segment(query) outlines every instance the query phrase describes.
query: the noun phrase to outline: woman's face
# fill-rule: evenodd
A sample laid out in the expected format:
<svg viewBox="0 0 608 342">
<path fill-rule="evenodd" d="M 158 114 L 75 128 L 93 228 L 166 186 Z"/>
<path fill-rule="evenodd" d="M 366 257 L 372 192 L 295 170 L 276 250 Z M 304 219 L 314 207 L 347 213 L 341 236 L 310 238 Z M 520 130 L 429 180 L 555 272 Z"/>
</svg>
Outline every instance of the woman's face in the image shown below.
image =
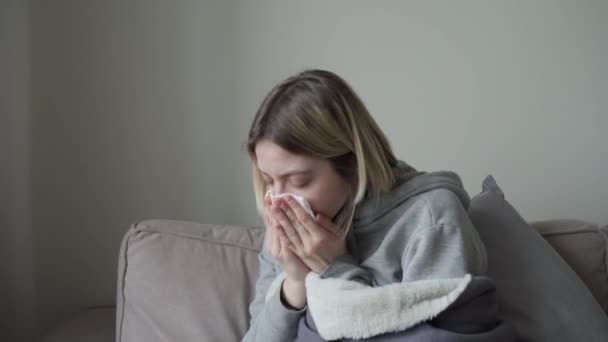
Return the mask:
<svg viewBox="0 0 608 342">
<path fill-rule="evenodd" d="M 348 197 L 350 187 L 346 180 L 335 171 L 328 160 L 304 156 L 290 153 L 266 138 L 256 144 L 255 151 L 258 167 L 267 185 L 267 189 L 276 194 L 289 192 L 304 197 L 310 204 L 315 213 L 320 213 L 331 219 L 335 216 L 345 203 Z"/>
</svg>

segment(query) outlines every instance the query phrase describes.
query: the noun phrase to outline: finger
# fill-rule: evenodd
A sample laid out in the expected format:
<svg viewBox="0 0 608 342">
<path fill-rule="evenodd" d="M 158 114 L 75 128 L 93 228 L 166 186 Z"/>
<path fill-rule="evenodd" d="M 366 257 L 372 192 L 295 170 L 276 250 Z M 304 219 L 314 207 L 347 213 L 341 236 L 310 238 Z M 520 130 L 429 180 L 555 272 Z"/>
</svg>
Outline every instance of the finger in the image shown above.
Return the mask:
<svg viewBox="0 0 608 342">
<path fill-rule="evenodd" d="M 302 238 L 298 232 L 294 227 L 285 214 L 281 208 L 277 205 L 278 206 L 273 206 L 273 213 L 275 217 L 282 226 L 286 234 L 289 239 L 298 250 L 302 250 L 303 244 Z"/>
<path fill-rule="evenodd" d="M 264 222 L 267 228 L 268 227 L 269 227 L 271 223 L 269 212 L 270 206 L 269 197 L 265 197 L 264 200 L 264 211 L 263 209 Z"/>
<path fill-rule="evenodd" d="M 285 199 L 288 206 L 292 211 L 299 222 L 301 223 L 302 227 L 306 229 L 308 233 L 316 237 L 320 237 L 324 235 L 324 233 L 313 218 L 308 214 L 305 210 L 293 197 L 290 196 Z"/>
<path fill-rule="evenodd" d="M 265 241 L 269 251 L 273 241 L 272 239 L 273 235 L 272 233 L 272 229 L 269 218 L 268 217 L 268 222 L 266 222 L 266 216 L 265 219 Z"/>
<path fill-rule="evenodd" d="M 320 213 L 319 212 L 316 216 L 315 221 L 323 228 L 334 234 L 339 236 L 343 233 L 338 225 L 337 225 L 328 217 Z"/>
<path fill-rule="evenodd" d="M 281 241 L 282 246 L 289 247 L 294 247 L 292 242 L 290 240 L 281 226 L 278 226 L 277 229 L 277 236 L 278 236 L 280 241 Z"/>
<path fill-rule="evenodd" d="M 273 209 L 272 214 L 276 221 L 281 224 L 284 230 L 287 237 L 295 240 L 300 237 L 298 233 L 293 224 L 285 214 L 285 213 L 278 203 L 273 204 Z"/>
<path fill-rule="evenodd" d="M 283 212 L 287 217 L 294 227 L 298 232 L 302 238 L 305 245 L 312 237 L 311 233 L 300 221 L 297 217 L 295 213 L 288 204 L 284 202 L 280 202 L 279 205 L 283 211 Z"/>
<path fill-rule="evenodd" d="M 294 246 L 293 245 L 285 235 L 284 237 L 280 238 L 281 244 L 281 248 L 282 248 L 281 252 L 285 255 L 288 253 L 292 253 L 297 255 L 297 253 Z"/>
<path fill-rule="evenodd" d="M 296 255 L 298 255 L 297 249 L 296 248 L 293 244 L 280 225 L 279 224 L 277 231 L 277 235 L 279 239 L 281 247 L 280 248 L 281 252 L 283 256 L 287 253 L 292 253 Z"/>
<path fill-rule="evenodd" d="M 264 224 L 267 230 L 270 226 L 270 222 L 271 223 L 268 213 L 265 211 L 263 216 Z"/>
<path fill-rule="evenodd" d="M 281 239 L 283 245 L 294 253 L 298 255 L 299 255 L 299 253 L 296 247 L 283 230 L 278 237 Z"/>
<path fill-rule="evenodd" d="M 270 234 L 270 237 L 271 245 L 269 249 L 271 250 L 271 253 L 275 258 L 280 255 L 280 248 L 278 235 L 274 233 L 275 228 L 272 225 L 269 230 Z"/>
<path fill-rule="evenodd" d="M 274 229 L 272 228 L 273 222 L 270 216 L 266 214 L 265 219 L 265 233 L 268 237 L 268 238 L 267 242 L 269 247 L 272 242 L 273 242 L 273 235 L 275 235 L 273 231 Z"/>
<path fill-rule="evenodd" d="M 284 247 L 283 240 L 279 235 L 277 230 L 277 234 L 275 234 L 277 237 L 277 243 L 278 247 L 279 255 L 284 255 Z"/>
<path fill-rule="evenodd" d="M 286 247 L 287 245 L 287 249 L 292 253 L 298 256 L 300 256 L 297 249 L 293 244 L 293 243 L 286 238 L 285 238 L 284 242 L 283 242 Z"/>
</svg>

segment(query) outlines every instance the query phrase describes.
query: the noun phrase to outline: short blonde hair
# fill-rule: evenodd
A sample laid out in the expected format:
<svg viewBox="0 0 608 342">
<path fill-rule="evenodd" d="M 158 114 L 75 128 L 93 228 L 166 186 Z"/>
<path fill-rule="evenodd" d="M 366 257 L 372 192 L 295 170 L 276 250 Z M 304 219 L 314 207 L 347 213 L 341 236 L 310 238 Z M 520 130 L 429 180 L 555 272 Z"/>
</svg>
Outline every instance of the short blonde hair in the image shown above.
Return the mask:
<svg viewBox="0 0 608 342">
<path fill-rule="evenodd" d="M 351 191 L 348 201 L 335 218 L 335 222 L 342 229 L 348 229 L 352 223 L 355 207 L 365 196 L 366 191 L 380 192 L 390 190 L 396 181 L 393 169 L 397 162 L 387 139 L 370 114 L 361 100 L 348 84 L 336 74 L 323 70 L 306 70 L 288 78 L 274 87 L 264 99 L 256 113 L 248 135 L 247 149 L 253 163 L 253 182 L 258 212 L 263 213 L 263 201 L 267 186 L 257 166 L 255 151 L 256 144 L 263 139 L 268 139 L 291 153 L 329 160 L 334 170 L 351 184 Z"/>
</svg>

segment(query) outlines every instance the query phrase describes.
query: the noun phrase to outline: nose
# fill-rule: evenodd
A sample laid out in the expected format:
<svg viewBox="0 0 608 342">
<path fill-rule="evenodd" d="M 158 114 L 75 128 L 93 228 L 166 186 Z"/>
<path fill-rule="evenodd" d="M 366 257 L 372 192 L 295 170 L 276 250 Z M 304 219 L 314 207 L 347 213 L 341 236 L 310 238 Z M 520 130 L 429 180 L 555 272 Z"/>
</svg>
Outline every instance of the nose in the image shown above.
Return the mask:
<svg viewBox="0 0 608 342">
<path fill-rule="evenodd" d="M 275 182 L 272 190 L 275 195 L 282 194 L 284 191 L 285 193 L 285 185 L 280 183 L 281 182 Z"/>
</svg>

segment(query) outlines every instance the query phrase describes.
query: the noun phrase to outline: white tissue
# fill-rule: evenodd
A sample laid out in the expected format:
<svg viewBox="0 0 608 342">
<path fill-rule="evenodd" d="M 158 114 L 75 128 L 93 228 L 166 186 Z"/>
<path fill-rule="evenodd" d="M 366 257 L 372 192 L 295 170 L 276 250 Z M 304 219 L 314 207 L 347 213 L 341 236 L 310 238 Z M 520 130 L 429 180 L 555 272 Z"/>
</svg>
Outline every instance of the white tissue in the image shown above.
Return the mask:
<svg viewBox="0 0 608 342">
<path fill-rule="evenodd" d="M 266 194 L 265 196 L 270 195 L 272 200 L 274 201 L 275 199 L 288 197 L 289 196 L 293 197 L 305 210 L 310 216 L 314 218 L 315 216 L 308 201 L 303 197 L 290 193 L 283 193 L 275 195 L 271 193 L 270 189 Z"/>
</svg>

